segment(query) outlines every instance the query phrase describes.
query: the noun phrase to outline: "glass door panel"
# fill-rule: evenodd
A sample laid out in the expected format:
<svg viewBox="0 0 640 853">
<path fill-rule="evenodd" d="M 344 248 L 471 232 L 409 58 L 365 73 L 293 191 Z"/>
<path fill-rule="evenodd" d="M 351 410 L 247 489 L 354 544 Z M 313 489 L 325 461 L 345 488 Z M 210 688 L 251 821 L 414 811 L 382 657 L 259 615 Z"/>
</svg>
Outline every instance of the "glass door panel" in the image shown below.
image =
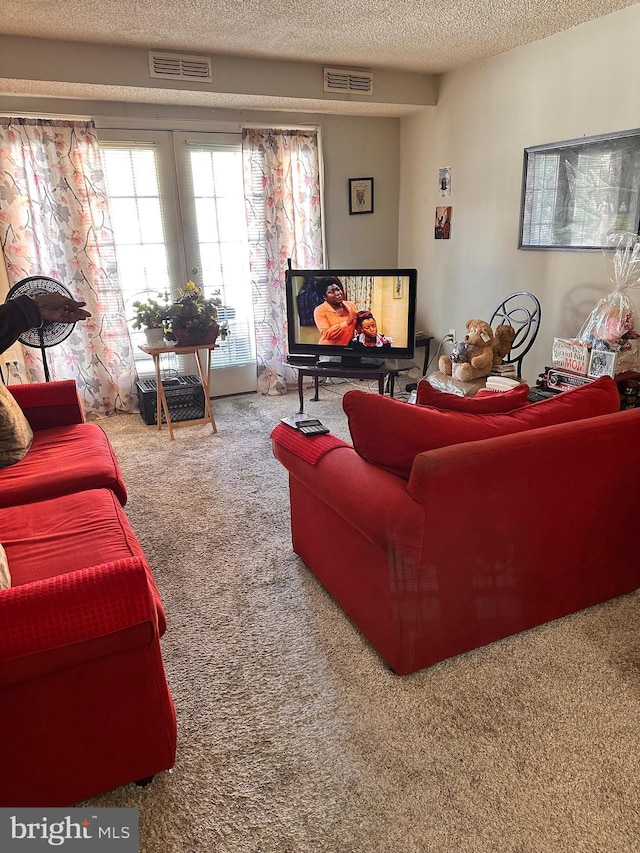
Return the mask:
<svg viewBox="0 0 640 853">
<path fill-rule="evenodd" d="M 184 134 L 174 133 L 174 143 L 179 184 L 183 189 L 180 195 L 182 220 L 184 225 L 186 259 L 191 278 L 202 287 L 206 296 L 219 296 L 223 304 L 219 310 L 220 318 L 228 323 L 230 334 L 215 352 L 212 361 L 213 368 L 217 369 L 212 382 L 216 393 L 237 393 L 256 389 L 255 350 L 247 233 L 245 216 L 240 136 L 228 134 Z"/>
<path fill-rule="evenodd" d="M 171 197 L 171 187 L 176 185 L 173 179 L 173 151 L 170 134 L 139 131 L 129 132 L 122 138 L 124 132 L 100 131 L 100 139 L 120 280 L 125 307 L 125 315 L 129 322 L 134 356 L 138 373 L 142 376 L 151 376 L 153 372 L 152 359 L 138 348 L 147 342 L 143 330 L 134 330 L 131 325 L 135 312 L 133 301 L 147 301 L 149 297 L 157 298 L 159 293 L 172 293 L 173 282 L 183 277 L 183 253 L 180 249 L 181 237 L 178 237 L 177 208 Z"/>
<path fill-rule="evenodd" d="M 256 390 L 255 347 L 244 201 L 240 135 L 214 133 L 188 134 L 165 131 L 130 131 L 102 130 L 100 134 L 121 282 L 128 319 L 134 319 L 133 300 L 143 301 L 166 291 L 173 297 L 190 278 L 200 285 L 207 296 L 218 294 L 223 301 L 219 318 L 228 322 L 230 334 L 220 345 L 213 358 L 212 392 L 214 396 Z M 144 332 L 132 330 L 132 342 L 139 374 L 149 376 L 153 371 L 151 358 L 139 351 L 138 345 L 145 343 Z M 195 362 L 181 357 L 173 365 L 182 373 L 195 373 Z"/>
</svg>

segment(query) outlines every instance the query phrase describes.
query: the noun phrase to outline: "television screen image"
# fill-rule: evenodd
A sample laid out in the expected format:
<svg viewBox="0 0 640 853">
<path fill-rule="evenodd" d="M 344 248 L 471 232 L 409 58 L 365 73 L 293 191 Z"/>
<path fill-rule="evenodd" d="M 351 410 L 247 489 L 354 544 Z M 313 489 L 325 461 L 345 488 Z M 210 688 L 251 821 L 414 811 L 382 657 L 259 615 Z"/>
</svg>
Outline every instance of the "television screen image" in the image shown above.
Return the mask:
<svg viewBox="0 0 640 853">
<path fill-rule="evenodd" d="M 286 285 L 289 355 L 314 356 L 322 360 L 340 361 L 349 365 L 380 363 L 389 358 L 413 358 L 415 343 L 415 309 L 417 282 L 417 271 L 413 269 L 330 269 L 324 270 L 288 270 Z"/>
</svg>

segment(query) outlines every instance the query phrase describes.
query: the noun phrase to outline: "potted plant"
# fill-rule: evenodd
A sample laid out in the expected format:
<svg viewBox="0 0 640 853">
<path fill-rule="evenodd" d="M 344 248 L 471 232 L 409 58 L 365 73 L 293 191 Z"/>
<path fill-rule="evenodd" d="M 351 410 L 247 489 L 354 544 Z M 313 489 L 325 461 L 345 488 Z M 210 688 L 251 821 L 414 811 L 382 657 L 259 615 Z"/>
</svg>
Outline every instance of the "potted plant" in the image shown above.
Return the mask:
<svg viewBox="0 0 640 853">
<path fill-rule="evenodd" d="M 167 339 L 177 341 L 178 345 L 191 346 L 199 344 L 208 345 L 215 343 L 218 336 L 225 340 L 228 330 L 227 322 L 219 323 L 217 310 L 222 304 L 218 290 L 212 298 L 205 298 L 200 287 L 192 281 L 188 281 L 186 285 L 180 289 L 178 298 L 174 304 L 169 307 L 166 313 L 169 328 L 166 334 Z"/>
<path fill-rule="evenodd" d="M 166 294 L 158 293 L 158 299 L 150 297 L 144 302 L 138 300 L 133 302 L 136 313 L 131 324 L 135 330 L 144 329 L 148 346 L 160 346 L 164 339 L 166 330 L 165 325 L 166 315 L 169 309 L 166 298 Z M 162 302 L 157 301 L 162 298 L 166 301 Z"/>
</svg>

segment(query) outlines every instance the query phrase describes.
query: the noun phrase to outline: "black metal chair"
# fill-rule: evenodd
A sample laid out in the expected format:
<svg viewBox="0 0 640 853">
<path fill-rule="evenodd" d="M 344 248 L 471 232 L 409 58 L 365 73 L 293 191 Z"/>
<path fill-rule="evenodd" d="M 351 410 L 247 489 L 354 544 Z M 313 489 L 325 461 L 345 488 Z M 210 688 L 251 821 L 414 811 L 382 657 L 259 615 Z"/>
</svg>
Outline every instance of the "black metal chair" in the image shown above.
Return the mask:
<svg viewBox="0 0 640 853">
<path fill-rule="evenodd" d="M 522 376 L 522 363 L 525 356 L 531 349 L 539 332 L 541 317 L 541 307 L 538 298 L 529 291 L 517 291 L 508 296 L 498 304 L 491 317 L 490 324 L 494 330 L 499 324 L 510 325 L 515 328 L 516 332 L 510 351 L 503 359 L 504 363 L 515 363 L 518 377 Z"/>
</svg>

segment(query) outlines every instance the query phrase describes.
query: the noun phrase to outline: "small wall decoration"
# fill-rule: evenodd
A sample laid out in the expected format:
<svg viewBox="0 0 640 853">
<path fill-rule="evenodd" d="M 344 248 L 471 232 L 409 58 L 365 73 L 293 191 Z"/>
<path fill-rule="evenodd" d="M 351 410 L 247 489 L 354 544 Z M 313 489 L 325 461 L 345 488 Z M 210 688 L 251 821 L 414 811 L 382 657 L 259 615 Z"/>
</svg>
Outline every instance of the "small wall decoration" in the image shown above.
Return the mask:
<svg viewBox="0 0 640 853">
<path fill-rule="evenodd" d="M 435 239 L 450 239 L 452 214 L 452 206 L 437 206 L 435 216 Z"/>
<path fill-rule="evenodd" d="M 397 276 L 395 284 L 393 294 L 393 299 L 402 299 L 404 294 L 403 293 L 403 279 L 401 276 Z"/>
<path fill-rule="evenodd" d="M 349 179 L 349 214 L 362 214 L 374 212 L 374 177 L 368 177 L 366 178 L 355 178 Z"/>
<path fill-rule="evenodd" d="M 439 170 L 439 195 L 442 197 L 446 197 L 450 195 L 451 191 L 451 167 L 441 167 Z"/>
</svg>

